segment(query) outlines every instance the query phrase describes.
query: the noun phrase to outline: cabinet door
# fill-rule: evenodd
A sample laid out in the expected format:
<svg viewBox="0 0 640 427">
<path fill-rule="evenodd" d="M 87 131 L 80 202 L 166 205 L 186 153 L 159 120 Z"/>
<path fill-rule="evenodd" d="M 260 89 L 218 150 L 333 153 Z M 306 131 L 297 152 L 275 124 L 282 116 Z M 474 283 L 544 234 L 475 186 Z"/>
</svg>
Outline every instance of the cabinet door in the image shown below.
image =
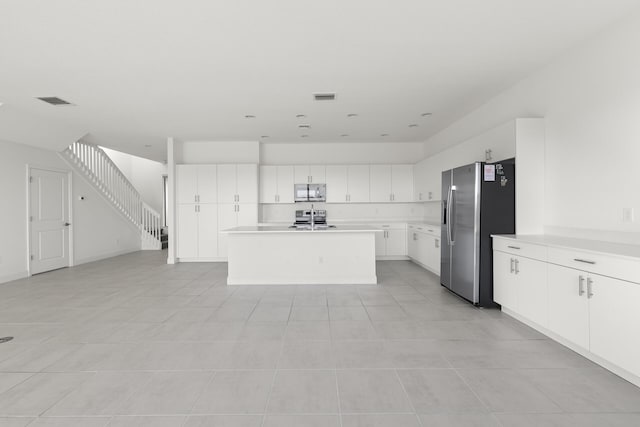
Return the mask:
<svg viewBox="0 0 640 427">
<path fill-rule="evenodd" d="M 415 230 L 411 227 L 410 226 L 407 230 L 407 248 L 408 256 L 413 259 L 416 259 L 417 251 L 417 238 Z"/>
<path fill-rule="evenodd" d="M 260 203 L 277 203 L 278 187 L 278 166 L 260 166 Z"/>
<path fill-rule="evenodd" d="M 518 311 L 518 304 L 517 278 L 514 272 L 514 256 L 500 251 L 493 251 L 493 297 L 495 302 L 514 311 Z"/>
<path fill-rule="evenodd" d="M 375 235 L 375 252 L 376 256 L 385 256 L 386 254 L 386 231 L 388 230 L 384 229 L 386 230 L 381 230 L 376 232 Z"/>
<path fill-rule="evenodd" d="M 549 329 L 564 338 L 586 349 L 589 349 L 589 312 L 587 294 L 579 295 L 579 280 L 580 276 L 584 277 L 586 290 L 586 278 L 587 274 L 581 271 L 552 264 L 548 264 L 549 320 Z"/>
<path fill-rule="evenodd" d="M 218 204 L 218 257 L 227 257 L 227 234 L 219 232 L 237 226 L 237 221 L 238 215 L 237 208 L 238 204 Z"/>
<path fill-rule="evenodd" d="M 198 203 L 217 203 L 217 165 L 198 165 L 198 194 L 199 196 Z"/>
<path fill-rule="evenodd" d="M 429 253 L 430 240 L 429 235 L 423 232 L 416 232 L 417 240 L 417 259 L 420 263 L 424 265 L 428 265 Z"/>
<path fill-rule="evenodd" d="M 414 197 L 414 201 L 426 201 L 427 196 L 427 192 L 425 188 L 427 176 L 426 171 L 426 161 L 421 161 L 413 166 L 413 181 Z"/>
<path fill-rule="evenodd" d="M 328 203 L 343 203 L 347 202 L 348 182 L 347 166 L 341 165 L 326 166 L 326 189 L 327 193 L 326 195 Z"/>
<path fill-rule="evenodd" d="M 400 229 L 393 228 L 387 230 L 386 253 L 389 256 L 407 256 L 406 230 L 404 228 Z"/>
<path fill-rule="evenodd" d="M 218 203 L 236 203 L 237 185 L 236 164 L 221 164 L 217 165 L 218 199 Z"/>
<path fill-rule="evenodd" d="M 391 192 L 393 195 L 393 202 L 411 202 L 413 199 L 413 165 L 391 165 Z"/>
<path fill-rule="evenodd" d="M 433 271 L 439 273 L 440 267 L 440 239 L 434 236 L 430 235 L 426 235 L 427 247 L 427 254 L 426 265 Z"/>
<path fill-rule="evenodd" d="M 198 221 L 198 257 L 203 258 L 212 258 L 217 256 L 218 238 L 217 204 L 199 204 Z"/>
<path fill-rule="evenodd" d="M 516 262 L 514 267 L 518 282 L 518 310 L 519 314 L 536 323 L 545 327 L 548 327 L 548 304 L 547 271 L 547 263 L 527 258 L 517 257 Z"/>
<path fill-rule="evenodd" d="M 277 185 L 278 203 L 294 203 L 294 166 L 278 166 L 277 173 Z"/>
<path fill-rule="evenodd" d="M 309 168 L 310 183 L 326 183 L 326 167 L 323 165 L 310 165 Z"/>
<path fill-rule="evenodd" d="M 298 165 L 294 166 L 294 180 L 295 180 L 294 184 L 304 184 L 309 183 L 310 177 L 310 170 L 308 165 Z"/>
<path fill-rule="evenodd" d="M 238 164 L 236 173 L 237 179 L 237 187 L 238 203 L 258 203 L 258 170 L 256 164 Z"/>
<path fill-rule="evenodd" d="M 369 165 L 352 165 L 348 167 L 348 186 L 349 202 L 369 202 L 370 198 L 369 192 L 370 188 L 369 183 Z"/>
<path fill-rule="evenodd" d="M 176 165 L 176 191 L 177 195 L 176 199 L 178 204 L 191 203 L 196 203 L 198 190 L 197 187 L 197 165 Z"/>
<path fill-rule="evenodd" d="M 237 208 L 237 226 L 256 226 L 258 221 L 258 204 L 239 204 Z"/>
<path fill-rule="evenodd" d="M 591 275 L 593 296 L 589 299 L 590 321 L 590 351 L 635 375 L 640 375 L 640 339 L 638 339 L 638 328 L 640 324 L 640 313 L 637 308 L 640 300 L 640 284 L 632 283 L 597 275 Z"/>
<path fill-rule="evenodd" d="M 179 204 L 177 210 L 177 258 L 194 258 L 198 257 L 198 228 L 197 205 L 193 204 Z"/>
<path fill-rule="evenodd" d="M 392 201 L 392 170 L 391 165 L 370 165 L 370 202 L 388 202 Z"/>
</svg>

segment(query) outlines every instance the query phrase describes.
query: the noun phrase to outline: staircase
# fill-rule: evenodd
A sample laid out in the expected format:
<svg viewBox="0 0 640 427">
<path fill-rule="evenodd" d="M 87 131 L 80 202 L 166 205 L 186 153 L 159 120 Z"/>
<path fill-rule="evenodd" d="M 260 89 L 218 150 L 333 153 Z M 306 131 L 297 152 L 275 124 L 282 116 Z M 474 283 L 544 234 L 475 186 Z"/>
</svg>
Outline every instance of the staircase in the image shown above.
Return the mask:
<svg viewBox="0 0 640 427">
<path fill-rule="evenodd" d="M 166 233 L 162 234 L 161 215 L 141 200 L 141 196 L 111 159 L 99 146 L 78 140 L 62 152 L 63 158 L 70 164 L 92 184 L 121 214 L 129 220 L 140 230 L 141 240 L 141 246 L 143 250 L 159 250 L 163 248 L 163 240 L 166 240 Z"/>
</svg>

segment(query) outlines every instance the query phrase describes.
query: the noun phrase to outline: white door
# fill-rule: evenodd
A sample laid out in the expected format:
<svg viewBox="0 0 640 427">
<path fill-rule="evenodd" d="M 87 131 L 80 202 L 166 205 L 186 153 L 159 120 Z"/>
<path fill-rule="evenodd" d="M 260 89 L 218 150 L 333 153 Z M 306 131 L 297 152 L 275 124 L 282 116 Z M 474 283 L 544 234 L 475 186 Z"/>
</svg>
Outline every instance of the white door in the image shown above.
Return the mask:
<svg viewBox="0 0 640 427">
<path fill-rule="evenodd" d="M 221 164 L 217 166 L 218 203 L 237 203 L 237 185 L 236 164 Z"/>
<path fill-rule="evenodd" d="M 219 204 L 218 207 L 218 257 L 227 257 L 227 234 L 220 231 L 235 227 L 238 225 L 238 214 L 237 210 L 239 205 L 235 204 Z"/>
<path fill-rule="evenodd" d="M 517 278 L 514 274 L 514 256 L 500 251 L 493 251 L 493 297 L 495 302 L 507 308 L 514 310 L 518 310 L 517 303 L 518 299 L 517 284 Z"/>
<path fill-rule="evenodd" d="M 514 272 L 518 277 L 518 310 L 521 315 L 544 327 L 548 327 L 548 299 L 547 276 L 547 263 L 518 256 L 516 265 L 514 267 Z"/>
<path fill-rule="evenodd" d="M 258 168 L 256 164 L 237 164 L 237 193 L 238 197 L 237 202 L 242 203 L 258 203 Z"/>
<path fill-rule="evenodd" d="M 344 203 L 348 201 L 348 197 L 347 193 L 348 189 L 347 182 L 348 182 L 347 171 L 347 166 L 338 165 L 326 166 L 326 191 L 327 189 L 326 199 L 328 203 Z"/>
<path fill-rule="evenodd" d="M 310 165 L 309 168 L 310 183 L 325 183 L 326 179 L 326 167 L 323 165 Z"/>
<path fill-rule="evenodd" d="M 277 203 L 278 189 L 278 166 L 260 166 L 260 203 Z"/>
<path fill-rule="evenodd" d="M 598 275 L 590 275 L 592 296 L 589 300 L 590 307 L 590 350 L 595 354 L 627 370 L 635 375 L 640 375 L 640 341 L 637 337 L 640 323 L 640 315 L 638 311 L 638 301 L 640 301 L 640 285 Z"/>
<path fill-rule="evenodd" d="M 294 170 L 293 166 L 278 166 L 277 173 L 277 185 L 278 203 L 294 203 Z"/>
<path fill-rule="evenodd" d="M 386 234 L 387 230 L 385 228 L 384 230 L 378 231 L 375 232 L 375 252 L 376 256 L 385 256 L 386 254 Z"/>
<path fill-rule="evenodd" d="M 217 256 L 218 252 L 218 222 L 217 218 L 218 210 L 216 204 L 200 204 L 198 207 L 198 257 L 203 258 L 212 258 Z"/>
<path fill-rule="evenodd" d="M 370 202 L 388 202 L 392 201 L 392 190 L 391 165 L 370 165 Z"/>
<path fill-rule="evenodd" d="M 217 203 L 217 165 L 198 165 L 198 203 Z"/>
<path fill-rule="evenodd" d="M 407 255 L 406 234 L 406 229 L 388 229 L 387 232 L 386 251 L 386 255 L 391 256 L 403 256 Z"/>
<path fill-rule="evenodd" d="M 68 173 L 31 168 L 30 174 L 30 273 L 35 274 L 69 266 L 69 212 Z"/>
<path fill-rule="evenodd" d="M 589 306 L 586 291 L 586 285 L 587 273 L 581 271 L 552 264 L 548 264 L 549 320 L 549 329 L 566 339 L 586 349 L 589 349 Z M 584 293 L 580 294 L 580 282 L 582 278 Z"/>
<path fill-rule="evenodd" d="M 413 165 L 393 165 L 391 168 L 391 188 L 394 202 L 411 202 L 413 199 Z"/>
<path fill-rule="evenodd" d="M 310 179 L 310 175 L 309 166 L 307 165 L 298 165 L 294 166 L 294 179 L 296 184 L 304 184 L 309 183 Z"/>
<path fill-rule="evenodd" d="M 197 185 L 197 177 L 198 167 L 195 165 L 176 165 L 176 183 L 177 203 L 181 204 L 188 203 L 197 203 L 197 194 L 198 190 Z"/>
<path fill-rule="evenodd" d="M 369 192 L 370 188 L 369 181 L 370 181 L 369 174 L 369 165 L 352 165 L 348 167 L 348 186 L 349 202 L 369 202 L 370 198 Z"/>
<path fill-rule="evenodd" d="M 237 204 L 237 226 L 256 226 L 258 221 L 258 204 L 248 204 Z"/>
<path fill-rule="evenodd" d="M 177 258 L 196 258 L 198 255 L 198 205 L 194 204 L 179 204 L 177 211 Z"/>
</svg>

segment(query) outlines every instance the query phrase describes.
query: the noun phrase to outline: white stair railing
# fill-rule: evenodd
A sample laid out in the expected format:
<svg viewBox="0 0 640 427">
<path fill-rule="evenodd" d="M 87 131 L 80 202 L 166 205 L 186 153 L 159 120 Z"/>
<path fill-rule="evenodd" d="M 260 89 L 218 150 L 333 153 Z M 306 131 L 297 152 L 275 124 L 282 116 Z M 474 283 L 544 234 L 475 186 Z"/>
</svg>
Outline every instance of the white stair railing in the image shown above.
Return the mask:
<svg viewBox="0 0 640 427">
<path fill-rule="evenodd" d="M 76 167 L 123 215 L 131 221 L 140 229 L 142 249 L 161 249 L 161 216 L 147 204 L 143 202 L 139 193 L 105 152 L 99 146 L 78 140 L 72 144 L 62 153 L 70 163 Z"/>
</svg>

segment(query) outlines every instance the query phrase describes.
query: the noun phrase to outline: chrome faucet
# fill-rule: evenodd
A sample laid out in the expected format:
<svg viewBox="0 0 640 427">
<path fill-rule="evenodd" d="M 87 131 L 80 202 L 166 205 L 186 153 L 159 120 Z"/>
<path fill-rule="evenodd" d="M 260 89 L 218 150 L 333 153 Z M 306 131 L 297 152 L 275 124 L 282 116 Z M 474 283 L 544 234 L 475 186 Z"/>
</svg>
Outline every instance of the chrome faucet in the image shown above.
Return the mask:
<svg viewBox="0 0 640 427">
<path fill-rule="evenodd" d="M 314 230 L 315 228 L 315 213 L 314 206 L 312 203 L 310 212 L 311 218 L 311 230 Z"/>
</svg>

